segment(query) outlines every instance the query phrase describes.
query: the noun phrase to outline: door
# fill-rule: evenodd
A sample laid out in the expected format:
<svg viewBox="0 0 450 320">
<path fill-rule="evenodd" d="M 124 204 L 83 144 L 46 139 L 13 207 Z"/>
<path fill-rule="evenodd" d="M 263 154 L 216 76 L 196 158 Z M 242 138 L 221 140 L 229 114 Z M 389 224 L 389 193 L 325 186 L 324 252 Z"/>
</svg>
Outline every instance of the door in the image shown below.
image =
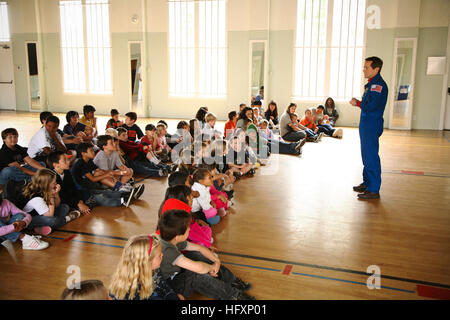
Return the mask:
<svg viewBox="0 0 450 320">
<path fill-rule="evenodd" d="M 0 44 L 0 109 L 15 110 L 16 108 L 15 86 L 14 81 L 14 69 L 13 64 L 12 49 L 9 44 Z"/>
<path fill-rule="evenodd" d="M 445 115 L 444 129 L 446 130 L 450 130 L 450 75 L 448 78 L 447 93 L 447 98 Z"/>
</svg>

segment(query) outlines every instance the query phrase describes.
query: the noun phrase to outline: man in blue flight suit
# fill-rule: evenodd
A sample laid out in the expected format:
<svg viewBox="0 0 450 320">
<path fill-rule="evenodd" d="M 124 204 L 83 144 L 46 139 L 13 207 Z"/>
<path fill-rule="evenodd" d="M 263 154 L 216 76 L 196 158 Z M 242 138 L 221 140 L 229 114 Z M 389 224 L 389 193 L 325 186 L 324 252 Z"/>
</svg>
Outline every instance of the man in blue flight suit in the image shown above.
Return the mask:
<svg viewBox="0 0 450 320">
<path fill-rule="evenodd" d="M 353 97 L 350 104 L 361 108 L 361 113 L 359 129 L 362 159 L 364 167 L 363 172 L 363 182 L 358 186 L 353 187 L 353 190 L 359 192 L 358 198 L 363 200 L 370 199 L 380 199 L 379 191 L 381 184 L 381 165 L 379 155 L 379 138 L 382 134 L 384 121 L 383 116 L 387 100 L 388 92 L 388 88 L 380 73 L 382 68 L 383 62 L 379 57 L 370 57 L 365 59 L 363 73 L 368 82 L 365 86 L 365 91 L 361 102 Z"/>
</svg>

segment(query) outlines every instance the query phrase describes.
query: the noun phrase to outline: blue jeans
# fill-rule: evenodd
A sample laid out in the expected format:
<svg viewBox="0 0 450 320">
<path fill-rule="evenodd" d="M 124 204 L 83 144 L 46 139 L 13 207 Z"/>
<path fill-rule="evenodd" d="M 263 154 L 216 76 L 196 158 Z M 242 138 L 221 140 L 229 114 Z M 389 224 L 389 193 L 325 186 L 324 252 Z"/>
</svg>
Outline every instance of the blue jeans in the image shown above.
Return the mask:
<svg viewBox="0 0 450 320">
<path fill-rule="evenodd" d="M 122 205 L 122 199 L 126 194 L 122 192 L 118 191 L 114 191 L 107 189 L 109 190 L 89 190 L 90 192 L 93 196 L 95 200 L 95 205 L 111 207 L 118 207 Z"/>
<path fill-rule="evenodd" d="M 15 215 L 12 215 L 8 223 L 2 223 L 4 222 L 0 221 L 0 226 L 1 227 L 13 224 L 15 222 L 23 220 L 23 219 L 25 216 L 23 214 L 19 213 Z M 16 232 L 14 231 L 10 233 L 2 236 L 0 237 L 1 241 L 5 240 L 3 239 L 9 240 L 12 242 L 16 242 L 21 234 L 21 232 Z"/>
<path fill-rule="evenodd" d="M 317 132 L 324 132 L 326 135 L 331 136 L 332 136 L 335 130 L 330 124 L 324 124 L 322 125 L 318 125 L 319 131 Z"/>
<path fill-rule="evenodd" d="M 306 136 L 306 135 L 305 131 L 300 131 L 294 132 L 296 131 L 292 131 L 286 134 L 282 137 L 283 139 L 288 141 L 297 142 L 305 138 Z"/>
<path fill-rule="evenodd" d="M 156 176 L 158 177 L 160 176 L 159 172 L 160 168 L 156 169 L 158 167 L 157 166 L 149 161 L 143 162 L 145 161 L 129 161 L 130 167 L 133 169 L 134 173 L 146 176 L 147 177 L 152 177 Z"/>
<path fill-rule="evenodd" d="M 311 129 L 307 128 L 306 129 L 305 131 L 308 137 L 316 137 L 316 133 Z"/>
<path fill-rule="evenodd" d="M 21 181 L 25 180 L 28 182 L 32 181 L 31 180 L 32 176 L 29 175 L 20 170 L 19 168 L 15 167 L 4 167 L 0 172 L 0 184 L 7 184 L 8 180 Z M 38 170 L 34 168 L 27 164 L 23 167 L 34 172 Z M 44 167 L 45 165 L 41 163 Z"/>
<path fill-rule="evenodd" d="M 272 140 L 268 140 L 269 144 L 269 149 L 271 153 L 278 154 L 292 154 L 297 155 L 299 151 L 295 150 L 298 143 L 287 143 L 282 141 Z"/>
<path fill-rule="evenodd" d="M 33 216 L 30 224 L 28 227 L 28 229 L 32 230 L 37 227 L 49 226 L 50 228 L 55 229 L 60 227 L 66 224 L 66 215 L 70 212 L 69 206 L 65 204 L 61 204 L 59 207 L 55 208 L 54 216 L 42 216 L 44 215 Z"/>
<path fill-rule="evenodd" d="M 212 225 L 218 224 L 220 221 L 220 216 L 218 215 L 215 216 L 208 219 L 207 220 L 208 223 Z"/>
</svg>

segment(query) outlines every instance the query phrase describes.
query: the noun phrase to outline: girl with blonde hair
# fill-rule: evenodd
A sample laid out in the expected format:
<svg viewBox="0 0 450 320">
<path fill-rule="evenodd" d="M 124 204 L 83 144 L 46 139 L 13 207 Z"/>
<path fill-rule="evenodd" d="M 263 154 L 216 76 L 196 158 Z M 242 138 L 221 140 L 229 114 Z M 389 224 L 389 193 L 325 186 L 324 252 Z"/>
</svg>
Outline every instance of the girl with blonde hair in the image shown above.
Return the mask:
<svg viewBox="0 0 450 320">
<path fill-rule="evenodd" d="M 44 168 L 37 171 L 29 184 L 24 187 L 21 202 L 24 205 L 23 210 L 32 216 L 32 220 L 28 228 L 45 230 L 47 231 L 37 232 L 45 235 L 51 232 L 51 229 L 58 228 L 75 219 L 81 216 L 81 214 L 78 210 L 70 211 L 69 205 L 61 203 L 59 192 L 61 190 L 61 186 L 56 183 L 56 173 L 49 169 Z"/>
<path fill-rule="evenodd" d="M 109 289 L 109 294 L 112 299 L 117 300 L 179 300 L 179 297 L 167 283 L 158 270 L 162 260 L 162 249 L 160 241 L 157 235 L 142 235 L 132 236 L 127 242 L 124 248 L 122 255 L 112 279 Z"/>
</svg>

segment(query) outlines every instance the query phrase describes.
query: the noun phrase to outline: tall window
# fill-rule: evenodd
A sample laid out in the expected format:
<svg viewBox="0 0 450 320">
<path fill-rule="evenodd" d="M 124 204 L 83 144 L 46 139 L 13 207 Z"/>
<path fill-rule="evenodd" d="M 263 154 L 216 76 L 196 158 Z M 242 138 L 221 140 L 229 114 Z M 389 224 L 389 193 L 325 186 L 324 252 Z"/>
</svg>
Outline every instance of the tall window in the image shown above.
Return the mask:
<svg viewBox="0 0 450 320">
<path fill-rule="evenodd" d="M 109 26 L 109 5 L 108 0 L 85 0 L 84 3 L 80 0 L 71 0 L 69 1 L 60 1 L 61 42 L 63 62 L 64 86 L 64 91 L 75 93 L 112 94 L 111 68 L 111 48 Z"/>
<path fill-rule="evenodd" d="M 360 95 L 364 41 L 365 13 L 366 0 L 298 0 L 295 54 L 295 73 L 294 98 L 305 100 L 324 100 L 328 95 L 338 100 L 346 100 L 351 97 Z"/>
<path fill-rule="evenodd" d="M 170 65 L 170 95 L 177 96 L 189 96 L 222 97 L 226 95 L 226 30 L 225 26 L 226 0 L 169 0 L 169 43 Z"/>
<path fill-rule="evenodd" d="M 9 26 L 8 11 L 7 2 L 0 2 L 0 42 L 9 42 L 10 40 L 10 33 Z"/>
</svg>

